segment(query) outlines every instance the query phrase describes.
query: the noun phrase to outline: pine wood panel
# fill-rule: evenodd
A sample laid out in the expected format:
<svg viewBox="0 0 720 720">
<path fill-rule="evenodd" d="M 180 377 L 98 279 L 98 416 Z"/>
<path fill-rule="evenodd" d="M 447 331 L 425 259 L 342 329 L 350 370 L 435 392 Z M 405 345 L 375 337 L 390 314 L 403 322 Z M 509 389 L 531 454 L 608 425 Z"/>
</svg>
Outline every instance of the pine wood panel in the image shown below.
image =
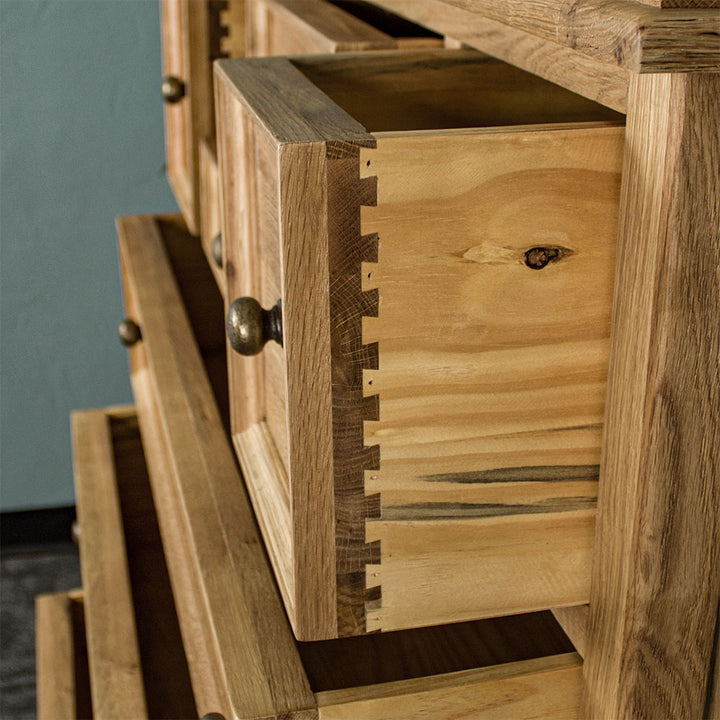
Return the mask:
<svg viewBox="0 0 720 720">
<path fill-rule="evenodd" d="M 635 77 L 632 84 L 619 229 L 618 262 L 598 518 L 585 675 L 587 692 L 585 714 L 597 718 L 652 717 L 702 717 L 705 708 L 719 597 L 720 505 L 720 396 L 718 392 L 720 336 L 717 314 L 720 303 L 720 75 L 660 75 Z"/>
<path fill-rule="evenodd" d="M 158 455 L 173 471 L 153 480 L 153 486 L 169 482 L 175 502 L 169 505 L 186 546 L 181 560 L 170 561 L 171 573 L 181 564 L 181 574 L 172 578 L 177 593 L 179 587 L 192 588 L 198 613 L 188 628 L 180 612 L 181 629 L 186 639 L 201 637 L 208 646 L 198 654 L 211 657 L 220 708 L 203 706 L 197 696 L 199 713 L 219 711 L 230 716 L 258 718 L 290 712 L 314 712 L 314 702 L 271 576 L 245 491 L 224 432 L 218 409 L 165 255 L 160 227 L 152 217 L 130 217 L 119 220 L 118 230 L 126 296 L 131 298 L 134 317 L 142 328 L 143 340 L 131 352 L 133 384 L 139 388 L 137 400 L 142 432 L 167 449 Z M 174 519 L 161 522 L 163 533 Z"/>
<path fill-rule="evenodd" d="M 400 47 L 442 47 L 443 39 L 418 26 L 413 27 L 408 23 L 376 9 L 368 3 L 356 2 L 334 3 L 323 0 L 253 0 L 248 4 L 247 56 L 293 55 L 357 51 L 377 49 L 392 49 Z"/>
<path fill-rule="evenodd" d="M 36 666 L 37 688 L 37 715 L 40 720 L 65 720 L 69 718 L 88 719 L 93 717 L 92 710 L 82 596 L 80 590 L 69 593 L 44 594 L 35 598 Z"/>
<path fill-rule="evenodd" d="M 379 368 L 365 372 L 365 393 L 379 395 L 379 421 L 365 423 L 365 443 L 379 446 L 380 468 L 367 474 L 366 491 L 380 494 L 381 520 L 368 522 L 367 541 L 380 540 L 381 564 L 368 568 L 368 586 L 380 585 L 383 600 L 369 612 L 368 628 L 389 629 L 433 622 L 588 602 L 593 513 L 584 513 L 583 532 L 578 536 L 576 512 L 594 509 L 600 452 L 623 139 L 623 128 L 566 125 L 456 134 L 378 135 L 378 147 L 361 152 L 362 173 L 378 177 L 378 206 L 363 208 L 363 232 L 379 236 L 378 263 L 364 265 L 365 288 L 376 288 L 380 296 L 378 318 L 365 318 L 363 342 L 378 343 Z M 558 258 L 541 269 L 527 267 L 527 252 L 546 245 L 556 248 Z M 393 538 L 394 529 L 413 538 L 413 552 Z M 500 556 L 490 550 L 502 537 Z M 537 526 L 546 515 L 549 527 Z"/>
<path fill-rule="evenodd" d="M 317 694 L 321 720 L 399 720 L 407 718 L 466 718 L 476 720 L 518 720 L 534 718 L 565 718 L 573 720 L 578 716 L 582 683 L 581 660 L 576 654 L 569 654 L 456 673 L 417 681 L 412 680 L 342 691 Z"/>
<path fill-rule="evenodd" d="M 71 419 L 78 519 L 81 526 L 80 549 L 85 605 L 86 630 L 94 712 L 99 718 L 148 718 L 124 533 L 108 416 L 104 410 L 74 412 Z"/>
<path fill-rule="evenodd" d="M 701 7 L 661 9 L 628 0 L 583 0 L 576 2 L 561 0 L 512 0 L 503 4 L 492 0 L 444 0 L 437 6 L 433 0 L 374 0 L 380 5 L 419 22 L 425 17 L 428 26 L 464 41 L 464 31 L 454 32 L 446 26 L 443 16 L 456 8 L 463 12 L 467 26 L 482 25 L 488 20 L 572 50 L 575 56 L 582 56 L 576 61 L 563 52 L 559 55 L 572 63 L 578 62 L 581 68 L 589 69 L 591 65 L 581 58 L 588 57 L 598 65 L 614 65 L 631 72 L 714 71 L 720 61 L 720 45 L 717 32 L 720 26 L 720 16 L 716 10 Z M 430 19 L 427 1 L 437 8 L 434 19 Z M 478 44 L 481 49 L 492 50 Z M 453 25 L 460 28 L 456 20 Z M 569 80 L 569 72 L 564 74 Z"/>
</svg>

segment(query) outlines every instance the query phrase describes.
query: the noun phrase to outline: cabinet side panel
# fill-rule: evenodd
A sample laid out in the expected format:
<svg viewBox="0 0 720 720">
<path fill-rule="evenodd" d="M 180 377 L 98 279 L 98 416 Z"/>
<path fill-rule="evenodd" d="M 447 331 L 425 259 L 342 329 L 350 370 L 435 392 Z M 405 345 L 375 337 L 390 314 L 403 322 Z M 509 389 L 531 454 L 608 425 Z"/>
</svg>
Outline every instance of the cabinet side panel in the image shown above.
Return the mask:
<svg viewBox="0 0 720 720">
<path fill-rule="evenodd" d="M 365 423 L 365 443 L 380 445 L 380 470 L 366 474 L 366 492 L 380 494 L 382 533 L 380 571 L 368 572 L 368 585 L 385 576 L 403 580 L 390 587 L 381 582 L 382 604 L 373 608 L 371 630 L 509 612 L 580 603 L 588 600 L 592 517 L 596 501 L 605 388 L 623 136 L 623 127 L 578 124 L 573 126 L 543 126 L 461 133 L 378 136 L 378 149 L 362 150 L 361 172 L 378 177 L 378 207 L 363 207 L 362 230 L 379 236 L 378 262 L 363 267 L 365 289 L 376 288 L 380 298 L 378 317 L 364 319 L 363 341 L 378 343 L 379 368 L 364 372 L 364 392 L 379 395 L 379 421 Z M 522 540 L 508 542 L 499 555 L 490 551 L 483 532 L 451 552 L 453 529 L 477 522 L 507 529 L 551 517 L 546 536 L 558 553 L 532 561 Z M 578 516 L 589 514 L 575 555 L 562 555 Z M 386 545 L 385 537 L 406 526 L 416 527 L 413 545 Z M 496 562 L 502 554 L 524 556 L 524 584 L 511 583 L 513 562 Z M 484 563 L 496 578 L 494 598 L 485 593 Z M 422 591 L 433 576 L 444 578 L 441 594 Z M 422 618 L 411 609 L 424 596 Z M 562 583 L 555 582 L 556 569 L 564 573 Z M 430 541 L 441 526 L 447 533 Z"/>
</svg>

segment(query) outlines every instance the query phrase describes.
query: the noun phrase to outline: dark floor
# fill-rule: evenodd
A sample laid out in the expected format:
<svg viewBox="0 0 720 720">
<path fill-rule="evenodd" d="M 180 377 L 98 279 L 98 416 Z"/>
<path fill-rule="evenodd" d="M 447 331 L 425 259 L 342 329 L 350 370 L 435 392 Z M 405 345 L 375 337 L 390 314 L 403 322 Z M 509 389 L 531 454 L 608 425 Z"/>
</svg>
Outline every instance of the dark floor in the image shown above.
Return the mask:
<svg viewBox="0 0 720 720">
<path fill-rule="evenodd" d="M 62 542 L 37 545 L 13 545 L 3 547 L 0 556 L 0 717 L 4 720 L 24 720 L 36 717 L 34 603 L 34 596 L 45 593 L 62 591 L 81 587 L 80 568 L 77 547 L 71 543 Z"/>
</svg>

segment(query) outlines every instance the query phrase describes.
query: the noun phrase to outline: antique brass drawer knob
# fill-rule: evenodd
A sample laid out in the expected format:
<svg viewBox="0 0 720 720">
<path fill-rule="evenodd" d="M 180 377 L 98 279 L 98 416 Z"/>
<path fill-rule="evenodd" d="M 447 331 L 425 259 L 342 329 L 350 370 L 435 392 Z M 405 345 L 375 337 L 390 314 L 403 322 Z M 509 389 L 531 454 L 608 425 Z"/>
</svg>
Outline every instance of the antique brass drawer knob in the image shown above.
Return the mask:
<svg viewBox="0 0 720 720">
<path fill-rule="evenodd" d="M 130 347 L 137 343 L 141 339 L 142 335 L 140 328 L 132 319 L 125 319 L 118 325 L 118 332 L 120 340 L 125 347 Z"/>
<path fill-rule="evenodd" d="M 179 102 L 185 95 L 185 83 L 175 76 L 166 76 L 163 80 L 161 90 L 164 99 L 166 103 L 173 104 Z"/>
<path fill-rule="evenodd" d="M 218 268 L 223 268 L 223 256 L 222 237 L 220 233 L 219 233 L 213 238 L 212 242 L 211 251 L 213 260 Z"/>
<path fill-rule="evenodd" d="M 265 310 L 253 297 L 242 297 L 237 299 L 229 307 L 226 322 L 226 330 L 228 338 L 233 349 L 240 354 L 248 356 L 258 354 L 269 340 L 274 340 L 281 345 L 283 344 L 282 329 L 282 319 L 281 300 L 270 310 Z"/>
</svg>

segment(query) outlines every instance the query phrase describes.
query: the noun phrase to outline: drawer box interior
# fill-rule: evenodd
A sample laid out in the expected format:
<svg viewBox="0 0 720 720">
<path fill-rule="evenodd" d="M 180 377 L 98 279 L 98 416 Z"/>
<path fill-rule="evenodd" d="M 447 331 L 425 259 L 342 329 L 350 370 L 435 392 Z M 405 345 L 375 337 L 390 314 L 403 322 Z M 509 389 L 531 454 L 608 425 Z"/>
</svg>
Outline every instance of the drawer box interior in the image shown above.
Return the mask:
<svg viewBox="0 0 720 720">
<path fill-rule="evenodd" d="M 255 358 L 232 354 L 229 367 L 233 437 L 294 629 L 303 640 L 433 624 L 587 603 L 603 410 L 623 136 L 622 115 L 475 52 L 429 51 L 223 61 L 216 65 L 218 128 L 228 299 L 254 296 L 267 311 L 282 301 L 282 345 L 271 340 Z"/>
</svg>

